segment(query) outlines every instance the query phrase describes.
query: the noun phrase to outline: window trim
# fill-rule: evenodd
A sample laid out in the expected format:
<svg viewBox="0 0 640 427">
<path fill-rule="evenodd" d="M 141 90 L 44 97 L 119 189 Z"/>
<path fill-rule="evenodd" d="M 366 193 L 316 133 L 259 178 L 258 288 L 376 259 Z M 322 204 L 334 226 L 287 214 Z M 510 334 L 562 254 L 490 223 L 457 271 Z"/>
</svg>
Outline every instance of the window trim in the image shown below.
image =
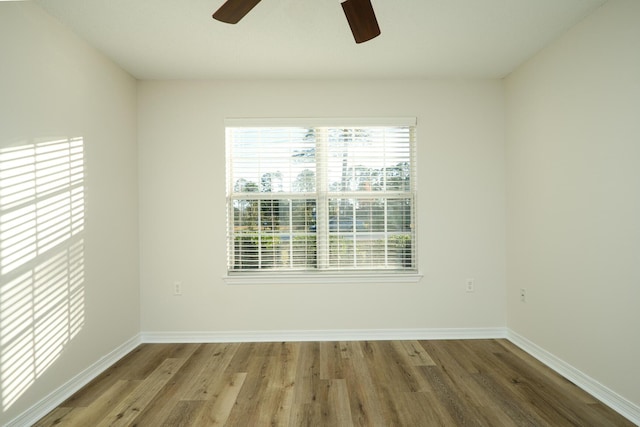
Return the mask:
<svg viewBox="0 0 640 427">
<path fill-rule="evenodd" d="M 416 117 L 375 117 L 371 118 L 363 117 L 348 118 L 344 117 L 340 118 L 316 118 L 308 117 L 306 118 L 226 118 L 224 121 L 225 128 L 232 127 L 352 127 L 399 126 L 417 126 L 417 121 Z"/>
<path fill-rule="evenodd" d="M 272 285 L 276 284 L 287 285 L 293 284 L 297 285 L 332 284 L 414 284 L 419 282 L 423 278 L 423 274 L 415 271 L 410 271 L 404 272 L 394 271 L 388 272 L 383 270 L 379 271 L 360 271 L 354 272 L 346 271 L 336 272 L 335 270 L 330 272 L 318 271 L 311 271 L 303 273 L 273 272 L 262 271 L 259 273 L 240 271 L 226 274 L 223 278 L 224 282 L 229 285 Z"/>
<path fill-rule="evenodd" d="M 404 284 L 414 284 L 419 282 L 424 275 L 420 273 L 416 246 L 415 250 L 415 268 L 408 270 L 393 270 L 373 268 L 369 270 L 351 270 L 279 271 L 270 271 L 262 270 L 258 272 L 243 270 L 229 270 L 225 267 L 224 283 L 232 285 L 315 284 L 389 284 L 393 283 Z M 238 117 L 236 118 L 225 118 L 224 123 L 225 129 L 236 127 L 379 127 L 400 127 L 404 126 L 417 127 L 417 117 L 309 117 L 287 118 L 260 118 Z M 414 236 L 418 234 L 417 220 L 413 222 Z M 417 157 L 417 145 L 411 147 L 414 152 L 413 159 Z M 417 193 L 414 193 L 413 202 L 417 206 Z"/>
</svg>

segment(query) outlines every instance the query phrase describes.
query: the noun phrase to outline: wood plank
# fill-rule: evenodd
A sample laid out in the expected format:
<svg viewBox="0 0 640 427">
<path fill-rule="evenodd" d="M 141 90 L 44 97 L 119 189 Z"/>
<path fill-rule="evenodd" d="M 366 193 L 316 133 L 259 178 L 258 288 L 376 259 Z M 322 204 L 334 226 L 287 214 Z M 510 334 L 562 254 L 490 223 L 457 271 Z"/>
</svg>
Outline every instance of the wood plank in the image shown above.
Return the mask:
<svg viewBox="0 0 640 427">
<path fill-rule="evenodd" d="M 291 343 L 281 343 L 278 349 L 279 353 L 273 358 L 270 371 L 264 372 L 268 380 L 265 392 L 264 406 L 265 410 L 260 411 L 259 424 L 264 422 L 270 425 L 286 425 L 291 415 L 294 399 L 294 390 L 296 373 L 299 359 L 299 346 Z"/>
<path fill-rule="evenodd" d="M 321 418 L 320 411 L 320 404 L 316 401 L 311 403 L 306 403 L 295 405 L 292 409 L 291 417 L 288 426 L 315 427 L 319 425 L 319 419 Z"/>
<path fill-rule="evenodd" d="M 241 345 L 237 343 L 230 343 L 226 344 L 214 344 L 213 351 L 203 362 L 199 373 L 192 377 L 193 383 L 183 393 L 182 400 L 209 400 L 214 394 L 214 390 L 220 380 L 223 378 L 225 371 L 233 359 L 236 352 Z"/>
<path fill-rule="evenodd" d="M 393 385 L 395 389 L 400 392 L 408 391 L 411 392 L 419 392 L 432 391 L 431 387 L 426 379 L 418 368 L 421 366 L 432 366 L 433 362 L 430 358 L 426 357 L 426 351 L 415 350 L 422 356 L 421 358 L 415 357 L 417 353 L 413 353 L 413 357 L 406 353 L 404 346 L 399 345 L 392 342 L 381 342 L 378 344 L 379 350 L 379 357 L 375 358 L 378 364 L 378 369 L 386 372 L 386 376 L 379 378 L 383 383 Z M 423 365 L 423 361 L 429 362 Z"/>
<path fill-rule="evenodd" d="M 237 349 L 232 360 L 226 369 L 230 373 L 247 372 L 249 364 L 255 356 L 259 356 L 264 350 L 264 343 L 241 343 Z"/>
<path fill-rule="evenodd" d="M 172 412 L 179 401 L 184 400 L 188 393 L 194 389 L 202 373 L 203 368 L 212 356 L 217 350 L 219 344 L 198 344 L 191 355 L 174 376 L 162 389 L 149 405 L 144 409 L 136 419 L 136 422 L 140 425 L 162 425 Z"/>
<path fill-rule="evenodd" d="M 230 378 L 222 383 L 211 399 L 203 403 L 195 417 L 192 425 L 197 426 L 223 426 L 225 425 L 236 402 L 237 398 L 246 378 L 247 373 L 237 373 L 235 374 L 227 374 Z"/>
<path fill-rule="evenodd" d="M 164 427 L 176 427 L 199 426 L 204 424 L 198 424 L 197 415 L 205 404 L 205 401 L 179 401 L 172 407 L 170 412 L 162 424 L 146 424 L 146 422 L 136 420 L 136 425 L 142 426 L 149 425 L 158 425 Z"/>
<path fill-rule="evenodd" d="M 539 373 L 545 377 L 556 386 L 567 392 L 571 393 L 575 390 L 576 386 L 568 380 L 547 367 L 539 361 L 509 341 L 501 340 L 498 342 L 503 352 L 511 353 L 518 357 L 533 368 L 533 367 L 537 367 Z M 599 401 L 592 396 L 586 393 L 578 393 L 573 397 L 586 404 L 599 403 Z"/>
<path fill-rule="evenodd" d="M 477 362 L 472 369 L 471 377 L 477 384 L 478 388 L 473 387 L 476 392 L 484 395 L 483 403 L 481 407 L 483 413 L 500 417 L 500 424 L 513 424 L 525 426 L 534 426 L 543 425 L 548 423 L 534 411 L 527 402 L 513 398 L 513 389 L 517 381 L 512 380 L 514 374 L 504 369 L 505 367 L 499 364 L 496 355 L 505 351 L 502 347 L 496 345 L 495 341 L 476 340 L 470 345 L 460 341 L 461 352 L 467 352 L 463 358 L 472 358 Z"/>
<path fill-rule="evenodd" d="M 454 421 L 456 425 L 491 425 L 484 415 L 479 411 L 477 406 L 472 403 L 467 389 L 463 387 L 461 382 L 453 381 L 447 370 L 443 370 L 438 366 L 432 367 L 421 367 L 428 379 L 440 403 Z M 435 357 L 432 353 L 432 357 Z"/>
<path fill-rule="evenodd" d="M 349 392 L 346 380 L 342 379 L 331 379 L 327 391 L 327 399 L 325 400 L 333 415 L 333 422 L 325 425 L 343 426 L 346 427 L 353 425 L 349 399 Z"/>
<path fill-rule="evenodd" d="M 133 421 L 140 413 L 154 398 L 164 386 L 175 374 L 185 361 L 185 359 L 166 359 L 163 363 L 144 380 L 120 403 L 98 424 L 99 427 L 106 426 L 126 426 L 131 425 Z"/>
<path fill-rule="evenodd" d="M 57 407 L 44 417 L 35 423 L 33 427 L 47 427 L 63 425 L 65 418 L 70 417 L 70 413 L 75 411 L 79 411 L 85 408 L 63 407 Z"/>
<path fill-rule="evenodd" d="M 459 400 L 462 407 L 469 408 L 470 411 L 477 412 L 477 408 L 485 407 L 492 404 L 493 402 L 482 389 L 482 387 L 474 380 L 473 375 L 480 372 L 474 361 L 470 359 L 472 355 L 468 354 L 464 348 L 458 346 L 459 342 L 453 341 L 432 342 L 421 343 L 436 363 L 437 371 L 447 386 L 460 391 L 459 394 Z M 480 417 L 479 413 L 469 415 L 476 417 Z"/>
<path fill-rule="evenodd" d="M 277 357 L 278 343 L 261 343 L 254 347 L 254 352 L 246 367 L 247 376 L 243 386 L 238 395 L 235 406 L 230 415 L 228 421 L 228 425 L 263 425 L 266 419 L 271 420 L 279 409 L 277 403 L 274 405 L 273 388 L 270 383 L 273 375 L 277 376 L 278 366 L 283 362 Z"/>
<path fill-rule="evenodd" d="M 341 350 L 342 358 L 351 359 L 363 359 L 364 357 L 361 346 L 360 347 L 360 342 L 348 341 L 346 342 L 339 342 L 340 350 Z"/>
<path fill-rule="evenodd" d="M 596 416 L 589 405 L 579 404 L 574 395 L 583 393 L 583 391 L 574 386 L 569 390 L 550 386 L 547 379 L 539 371 L 539 367 L 525 362 L 513 353 L 503 353 L 497 355 L 503 365 L 515 372 L 521 373 L 514 383 L 514 392 L 523 399 L 527 399 L 531 405 L 538 409 L 541 417 L 557 425 L 588 425 Z"/>
<path fill-rule="evenodd" d="M 295 378 L 300 348 L 296 343 L 271 343 L 256 347 L 253 362 L 247 366 L 247 379 L 243 388 L 238 396 L 237 403 L 229 418 L 229 425 L 287 425 L 292 410 L 294 395 Z"/>
<path fill-rule="evenodd" d="M 491 402 L 494 402 L 482 406 L 484 413 L 498 413 L 504 418 L 510 420 L 510 423 L 522 426 L 536 426 L 545 425 L 547 422 L 539 416 L 536 412 L 531 410 L 528 404 L 517 399 L 513 399 L 513 393 L 511 389 L 513 384 L 498 380 L 493 374 L 487 373 L 478 373 L 471 376 L 484 391 Z M 505 423 L 509 426 L 509 421 Z"/>
<path fill-rule="evenodd" d="M 290 414 L 289 425 L 293 426 L 302 425 L 313 425 L 313 420 L 317 418 L 320 409 L 317 400 L 320 389 L 320 343 L 299 343 L 300 347 L 294 380 L 294 397 Z"/>
<path fill-rule="evenodd" d="M 328 380 L 329 379 L 340 379 L 344 378 L 342 362 L 343 356 L 343 350 L 339 342 L 320 342 L 320 379 Z"/>
<path fill-rule="evenodd" d="M 346 376 L 347 386 L 349 390 L 350 408 L 353 425 L 358 426 L 381 426 L 388 425 L 388 421 L 385 416 L 380 405 L 380 399 L 368 366 L 361 362 L 367 359 L 365 356 L 362 360 L 354 359 L 349 359 L 346 363 Z M 367 342 L 361 342 L 361 349 L 364 356 L 372 351 L 371 343 Z"/>
<path fill-rule="evenodd" d="M 435 363 L 424 348 L 420 344 L 418 341 L 393 341 L 392 345 L 403 359 L 403 362 L 412 366 L 435 366 Z"/>
<path fill-rule="evenodd" d="M 114 384 L 103 394 L 99 396 L 87 407 L 73 408 L 68 408 L 73 410 L 60 417 L 51 425 L 62 426 L 79 426 L 77 427 L 97 425 L 112 409 L 129 395 L 143 381 L 137 380 L 133 381 L 129 380 L 119 380 Z"/>
<path fill-rule="evenodd" d="M 408 426 L 452 426 L 456 424 L 453 418 L 445 411 L 435 395 L 430 392 L 405 392 L 398 395 L 396 401 L 399 417 L 399 425 Z"/>
<path fill-rule="evenodd" d="M 166 357 L 166 352 L 176 345 L 169 345 L 142 344 L 107 369 L 78 392 L 61 404 L 64 407 L 87 407 L 97 398 L 107 391 L 119 380 L 140 380 L 146 378 Z"/>
</svg>

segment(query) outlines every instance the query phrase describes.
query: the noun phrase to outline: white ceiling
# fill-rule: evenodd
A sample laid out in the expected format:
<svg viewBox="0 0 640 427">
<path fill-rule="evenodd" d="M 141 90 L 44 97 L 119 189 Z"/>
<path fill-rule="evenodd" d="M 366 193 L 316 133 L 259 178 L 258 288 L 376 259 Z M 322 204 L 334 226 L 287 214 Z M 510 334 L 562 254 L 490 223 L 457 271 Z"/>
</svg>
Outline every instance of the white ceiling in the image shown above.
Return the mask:
<svg viewBox="0 0 640 427">
<path fill-rule="evenodd" d="M 263 0 L 236 26 L 212 20 L 211 15 L 225 0 L 33 0 L 37 4 L 56 17 L 138 79 L 276 78 L 295 79 L 318 78 L 427 78 L 450 77 L 501 78 L 608 0 L 372 0 L 382 35 L 364 44 L 355 44 L 338 0 Z"/>
</svg>

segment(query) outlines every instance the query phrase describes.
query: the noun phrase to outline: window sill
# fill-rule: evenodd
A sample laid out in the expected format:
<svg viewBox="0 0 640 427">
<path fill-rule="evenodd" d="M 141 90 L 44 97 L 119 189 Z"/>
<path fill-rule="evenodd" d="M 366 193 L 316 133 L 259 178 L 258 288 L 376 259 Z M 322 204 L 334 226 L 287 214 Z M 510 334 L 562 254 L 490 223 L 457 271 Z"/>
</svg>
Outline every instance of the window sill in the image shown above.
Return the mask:
<svg viewBox="0 0 640 427">
<path fill-rule="evenodd" d="M 359 284 L 363 283 L 372 284 L 392 284 L 400 283 L 406 284 L 417 283 L 422 279 L 423 275 L 415 272 L 406 273 L 368 272 L 361 272 L 359 273 L 300 273 L 288 274 L 278 273 L 274 274 L 266 273 L 257 274 L 253 273 L 246 273 L 227 275 L 223 277 L 224 282 L 229 285 L 274 285 L 297 284 Z"/>
</svg>

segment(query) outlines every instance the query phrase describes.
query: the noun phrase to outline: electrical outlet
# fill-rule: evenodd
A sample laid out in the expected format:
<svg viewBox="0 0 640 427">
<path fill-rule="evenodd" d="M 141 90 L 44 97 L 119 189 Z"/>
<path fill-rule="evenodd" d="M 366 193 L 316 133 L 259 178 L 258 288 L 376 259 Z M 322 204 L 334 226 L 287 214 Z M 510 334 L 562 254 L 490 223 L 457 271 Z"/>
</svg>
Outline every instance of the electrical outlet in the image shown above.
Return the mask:
<svg viewBox="0 0 640 427">
<path fill-rule="evenodd" d="M 520 290 L 520 301 L 522 302 L 526 302 L 526 289 L 522 288 Z"/>
<path fill-rule="evenodd" d="M 467 279 L 466 282 L 466 292 L 470 293 L 475 291 L 475 286 L 474 279 Z"/>
<path fill-rule="evenodd" d="M 182 284 L 183 283 L 175 281 L 177 282 L 174 282 L 173 291 L 174 296 L 178 296 L 182 295 Z"/>
</svg>

